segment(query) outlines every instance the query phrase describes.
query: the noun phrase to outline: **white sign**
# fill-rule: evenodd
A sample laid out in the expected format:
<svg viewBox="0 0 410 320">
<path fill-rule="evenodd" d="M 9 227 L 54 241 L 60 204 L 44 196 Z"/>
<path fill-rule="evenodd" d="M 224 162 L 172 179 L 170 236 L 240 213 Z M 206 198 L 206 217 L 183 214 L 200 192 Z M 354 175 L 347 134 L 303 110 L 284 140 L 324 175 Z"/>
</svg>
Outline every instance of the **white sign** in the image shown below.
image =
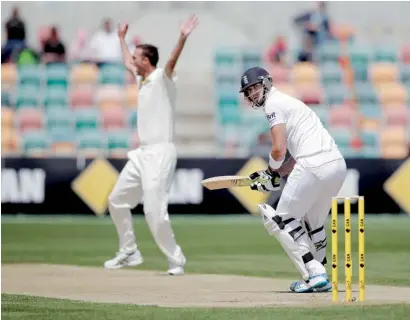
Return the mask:
<svg viewBox="0 0 410 320">
<path fill-rule="evenodd" d="M 45 182 L 46 174 L 43 169 L 21 169 L 17 171 L 14 169 L 2 169 L 1 178 L 1 193 L 2 203 L 43 203 L 45 198 Z"/>
</svg>

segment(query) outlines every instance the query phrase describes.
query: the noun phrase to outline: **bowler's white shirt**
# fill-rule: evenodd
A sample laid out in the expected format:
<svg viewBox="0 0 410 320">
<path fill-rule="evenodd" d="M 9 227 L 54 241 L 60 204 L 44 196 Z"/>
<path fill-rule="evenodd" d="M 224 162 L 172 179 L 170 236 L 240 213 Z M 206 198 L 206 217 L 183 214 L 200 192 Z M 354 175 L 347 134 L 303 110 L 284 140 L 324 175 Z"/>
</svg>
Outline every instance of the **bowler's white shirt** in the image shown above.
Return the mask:
<svg viewBox="0 0 410 320">
<path fill-rule="evenodd" d="M 139 137 L 141 144 L 146 145 L 173 142 L 174 136 L 174 110 L 176 98 L 176 86 L 175 82 L 176 78 L 170 79 L 162 68 L 157 68 L 143 81 L 137 76 L 137 81 L 140 85 L 139 96 L 137 110 L 138 114 L 137 121 L 137 128 Z"/>
<path fill-rule="evenodd" d="M 285 124 L 286 132 L 287 148 L 292 157 L 301 164 L 307 167 L 315 167 L 337 159 L 343 158 L 333 139 L 324 127 L 319 118 L 314 111 L 301 101 L 281 92 L 275 88 L 272 87 L 264 107 L 267 118 L 271 128 L 276 125 L 281 124 Z"/>
</svg>

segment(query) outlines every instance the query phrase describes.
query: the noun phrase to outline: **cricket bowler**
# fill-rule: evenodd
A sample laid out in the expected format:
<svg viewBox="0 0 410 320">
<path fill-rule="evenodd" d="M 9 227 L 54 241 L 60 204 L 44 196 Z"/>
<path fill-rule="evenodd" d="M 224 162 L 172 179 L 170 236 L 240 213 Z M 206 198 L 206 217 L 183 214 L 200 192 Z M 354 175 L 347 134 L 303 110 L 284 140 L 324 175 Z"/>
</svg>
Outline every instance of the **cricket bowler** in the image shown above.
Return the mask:
<svg viewBox="0 0 410 320">
<path fill-rule="evenodd" d="M 332 198 L 338 195 L 346 176 L 346 163 L 334 140 L 323 126 L 317 115 L 306 105 L 302 101 L 283 93 L 273 86 L 272 79 L 268 72 L 262 68 L 257 67 L 246 70 L 241 79 L 241 92 L 246 100 L 254 109 L 264 109 L 269 124 L 272 142 L 272 147 L 269 157 L 269 164 L 267 169 L 253 173 L 249 178 L 267 182 L 254 182 L 250 189 L 266 192 L 280 189 L 280 177 L 288 175 L 287 180 L 278 203 L 276 210 L 267 204 L 259 204 L 258 208 L 268 233 L 276 237 L 302 276 L 302 279 L 289 285 L 291 290 L 298 293 L 330 291 L 331 287 L 324 265 L 326 264 L 326 236 L 324 226 L 331 206 Z M 292 157 L 284 162 L 287 149 Z"/>
<path fill-rule="evenodd" d="M 131 55 L 125 41 L 128 25 L 118 27 L 118 34 L 121 45 L 125 66 L 136 78 L 139 85 L 138 119 L 137 126 L 140 143 L 140 148 L 128 152 L 128 161 L 121 172 L 108 200 L 109 211 L 119 236 L 119 251 L 114 258 L 105 262 L 104 266 L 108 269 L 115 269 L 136 266 L 143 263 L 143 258 L 138 248 L 134 232 L 131 211 L 144 197 L 144 212 L 146 221 L 156 243 L 169 262 L 168 275 L 183 275 L 186 259 L 174 236 L 168 212 L 168 197 L 176 167 L 177 157 L 176 148 L 174 144 L 174 113 L 176 98 L 176 79 L 174 75 L 174 69 L 187 39 L 198 23 L 198 19 L 193 15 L 180 25 L 180 34 L 177 44 L 164 68 L 157 67 L 159 56 L 157 48 L 149 44 L 137 45 L 135 51 Z"/>
</svg>

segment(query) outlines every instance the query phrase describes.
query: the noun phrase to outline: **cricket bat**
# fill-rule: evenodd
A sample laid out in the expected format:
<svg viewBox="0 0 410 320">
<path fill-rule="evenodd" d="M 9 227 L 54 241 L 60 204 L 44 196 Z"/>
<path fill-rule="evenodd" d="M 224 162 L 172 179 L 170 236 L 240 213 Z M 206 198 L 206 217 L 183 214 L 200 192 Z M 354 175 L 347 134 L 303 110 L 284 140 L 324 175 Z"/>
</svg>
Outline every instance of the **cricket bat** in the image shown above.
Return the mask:
<svg viewBox="0 0 410 320">
<path fill-rule="evenodd" d="M 202 185 L 206 188 L 210 190 L 214 190 L 223 189 L 234 187 L 242 187 L 249 186 L 256 181 L 251 179 L 247 176 L 216 176 L 218 177 L 207 178 L 209 179 L 202 180 Z"/>
</svg>

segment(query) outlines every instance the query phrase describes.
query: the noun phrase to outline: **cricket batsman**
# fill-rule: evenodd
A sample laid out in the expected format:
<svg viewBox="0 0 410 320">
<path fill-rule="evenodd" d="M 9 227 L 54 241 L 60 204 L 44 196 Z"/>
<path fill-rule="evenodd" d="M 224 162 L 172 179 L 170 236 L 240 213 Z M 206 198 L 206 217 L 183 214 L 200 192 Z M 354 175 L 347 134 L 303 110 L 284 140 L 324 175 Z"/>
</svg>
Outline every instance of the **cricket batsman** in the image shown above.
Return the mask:
<svg viewBox="0 0 410 320">
<path fill-rule="evenodd" d="M 302 279 L 289 285 L 291 290 L 298 293 L 330 291 L 331 287 L 324 265 L 326 264 L 326 236 L 324 226 L 331 206 L 332 198 L 338 194 L 346 177 L 346 163 L 334 140 L 323 126 L 317 115 L 309 107 L 299 100 L 281 92 L 273 86 L 272 79 L 268 72 L 262 68 L 256 67 L 246 71 L 241 78 L 241 92 L 254 109 L 264 109 L 269 124 L 272 142 L 272 147 L 269 157 L 269 164 L 267 169 L 253 173 L 250 177 L 256 181 L 251 185 L 251 189 L 266 192 L 278 190 L 280 186 L 280 177 L 288 175 L 287 180 L 278 203 L 276 210 L 267 204 L 259 204 L 258 208 L 268 233 L 276 237 L 302 276 Z M 284 162 L 287 149 L 291 156 L 288 161 Z"/>
<path fill-rule="evenodd" d="M 146 221 L 153 236 L 159 248 L 169 261 L 168 275 L 183 275 L 186 259 L 174 236 L 168 212 L 168 197 L 176 166 L 177 154 L 174 142 L 174 113 L 176 97 L 176 87 L 174 69 L 188 37 L 199 22 L 195 16 L 191 16 L 180 25 L 180 34 L 177 44 L 164 68 L 157 67 L 159 56 L 157 48 L 149 44 L 138 45 L 132 55 L 129 51 L 125 41 L 128 25 L 118 27 L 118 34 L 121 45 L 125 66 L 136 78 L 139 85 L 138 122 L 137 126 L 140 143 L 140 148 L 128 152 L 128 161 L 121 172 L 108 200 L 109 211 L 119 236 L 119 251 L 114 258 L 105 262 L 104 266 L 108 269 L 116 269 L 129 266 L 136 266 L 144 262 L 137 245 L 133 227 L 132 217 L 130 209 L 135 208 L 144 195 L 144 212 Z"/>
</svg>

